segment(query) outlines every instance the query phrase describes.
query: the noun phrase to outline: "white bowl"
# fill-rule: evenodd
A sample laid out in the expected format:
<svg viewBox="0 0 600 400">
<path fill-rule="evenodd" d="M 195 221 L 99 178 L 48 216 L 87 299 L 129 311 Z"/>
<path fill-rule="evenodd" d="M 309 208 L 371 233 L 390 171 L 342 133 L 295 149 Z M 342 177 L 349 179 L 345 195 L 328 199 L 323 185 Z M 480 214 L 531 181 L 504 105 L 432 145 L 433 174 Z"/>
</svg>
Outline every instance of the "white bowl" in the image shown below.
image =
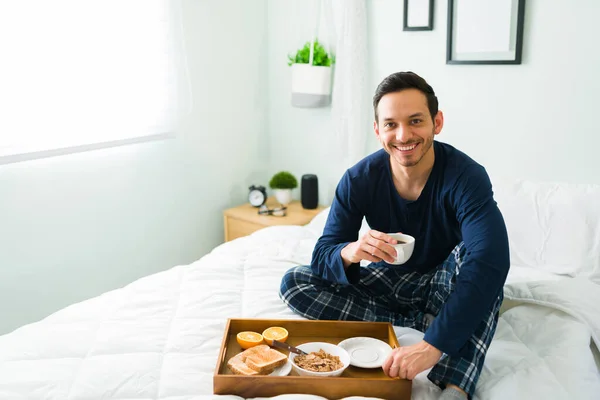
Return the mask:
<svg viewBox="0 0 600 400">
<path fill-rule="evenodd" d="M 300 375 L 306 376 L 325 377 L 331 377 L 340 376 L 350 364 L 351 357 L 346 350 L 334 344 L 322 342 L 310 342 L 295 346 L 298 348 L 308 353 L 317 352 L 322 349 L 323 350 L 330 355 L 339 356 L 340 360 L 343 364 L 343 367 L 335 371 L 327 372 L 317 372 L 306 370 L 300 367 L 295 363 L 294 358 L 299 355 L 290 352 L 288 357 L 294 370 Z"/>
</svg>

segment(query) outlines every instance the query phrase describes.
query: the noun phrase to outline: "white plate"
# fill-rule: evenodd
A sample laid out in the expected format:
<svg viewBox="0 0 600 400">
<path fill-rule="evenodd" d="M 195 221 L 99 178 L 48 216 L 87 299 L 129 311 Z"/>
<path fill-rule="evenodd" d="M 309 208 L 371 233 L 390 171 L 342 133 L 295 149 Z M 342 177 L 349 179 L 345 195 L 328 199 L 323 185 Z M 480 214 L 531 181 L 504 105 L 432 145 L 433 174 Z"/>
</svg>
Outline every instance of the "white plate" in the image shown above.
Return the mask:
<svg viewBox="0 0 600 400">
<path fill-rule="evenodd" d="M 292 368 L 291 362 L 288 359 L 285 364 L 277 368 L 271 373 L 268 375 L 273 376 L 286 376 L 291 372 Z"/>
<path fill-rule="evenodd" d="M 376 368 L 381 367 L 388 356 L 393 351 L 390 345 L 378 339 L 367 337 L 355 337 L 344 340 L 337 345 L 346 350 L 350 355 L 351 359 L 350 364 L 357 367 L 366 368 Z"/>
</svg>

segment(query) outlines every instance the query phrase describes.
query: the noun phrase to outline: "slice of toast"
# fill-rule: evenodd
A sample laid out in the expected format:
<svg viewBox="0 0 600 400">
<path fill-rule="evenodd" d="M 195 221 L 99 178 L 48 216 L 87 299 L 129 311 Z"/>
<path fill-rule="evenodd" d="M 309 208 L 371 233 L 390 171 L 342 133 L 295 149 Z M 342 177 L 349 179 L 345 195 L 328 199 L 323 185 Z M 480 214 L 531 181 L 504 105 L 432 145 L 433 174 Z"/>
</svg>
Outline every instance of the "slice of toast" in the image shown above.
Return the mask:
<svg viewBox="0 0 600 400">
<path fill-rule="evenodd" d="M 239 353 L 228 361 L 227 366 L 234 374 L 239 375 L 258 375 L 257 371 L 252 369 L 243 361 L 244 357 L 241 357 L 243 353 Z"/>
<path fill-rule="evenodd" d="M 267 345 L 259 345 L 250 348 L 238 354 L 230 359 L 227 364 L 228 368 L 235 374 L 244 375 L 266 375 L 270 373 L 276 368 L 285 364 L 287 360 L 287 357 L 279 351 L 272 349 Z"/>
<path fill-rule="evenodd" d="M 252 369 L 263 375 L 271 373 L 274 369 L 284 365 L 287 361 L 287 357 L 279 351 L 272 349 L 268 346 L 264 345 L 266 348 L 248 355 L 244 362 Z"/>
</svg>

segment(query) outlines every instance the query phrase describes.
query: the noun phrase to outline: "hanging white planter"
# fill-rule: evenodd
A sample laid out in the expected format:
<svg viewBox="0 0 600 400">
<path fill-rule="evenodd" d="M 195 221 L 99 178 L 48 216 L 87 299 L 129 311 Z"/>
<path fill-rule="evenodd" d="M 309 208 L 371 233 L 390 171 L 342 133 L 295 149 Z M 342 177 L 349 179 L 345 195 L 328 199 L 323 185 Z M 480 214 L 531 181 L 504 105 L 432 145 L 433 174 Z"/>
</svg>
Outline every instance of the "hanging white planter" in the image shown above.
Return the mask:
<svg viewBox="0 0 600 400">
<path fill-rule="evenodd" d="M 318 42 L 319 32 L 321 17 L 322 0 L 315 0 L 316 6 L 315 31 L 313 38 L 309 43 L 309 59 L 301 63 L 295 63 L 291 64 L 291 92 L 292 90 L 291 102 L 292 106 L 309 108 L 322 107 L 328 106 L 331 102 L 332 78 L 332 67 L 333 63 L 332 54 L 327 52 Z M 318 63 L 323 65 L 315 65 L 314 53 L 318 45 L 319 52 L 321 52 Z M 322 51 L 325 51 L 325 59 L 323 59 Z"/>
<path fill-rule="evenodd" d="M 292 106 L 310 108 L 328 106 L 331 102 L 331 86 L 332 68 L 327 66 L 315 66 L 308 64 L 292 64 L 292 96 L 291 100 Z"/>
</svg>

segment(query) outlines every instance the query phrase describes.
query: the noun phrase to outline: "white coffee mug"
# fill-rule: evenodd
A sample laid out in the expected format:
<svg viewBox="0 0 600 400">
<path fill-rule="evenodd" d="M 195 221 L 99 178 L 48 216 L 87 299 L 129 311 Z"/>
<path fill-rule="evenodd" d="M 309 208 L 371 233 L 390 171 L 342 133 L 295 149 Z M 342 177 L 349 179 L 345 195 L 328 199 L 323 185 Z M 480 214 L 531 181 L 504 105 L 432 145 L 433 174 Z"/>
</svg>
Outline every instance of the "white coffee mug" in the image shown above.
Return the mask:
<svg viewBox="0 0 600 400">
<path fill-rule="evenodd" d="M 397 240 L 399 244 L 392 245 L 395 249 L 397 254 L 393 263 L 389 263 L 395 265 L 400 265 L 405 263 L 409 260 L 412 255 L 414 248 L 415 238 L 409 235 L 404 234 L 400 233 L 388 233 L 389 236 Z"/>
</svg>

